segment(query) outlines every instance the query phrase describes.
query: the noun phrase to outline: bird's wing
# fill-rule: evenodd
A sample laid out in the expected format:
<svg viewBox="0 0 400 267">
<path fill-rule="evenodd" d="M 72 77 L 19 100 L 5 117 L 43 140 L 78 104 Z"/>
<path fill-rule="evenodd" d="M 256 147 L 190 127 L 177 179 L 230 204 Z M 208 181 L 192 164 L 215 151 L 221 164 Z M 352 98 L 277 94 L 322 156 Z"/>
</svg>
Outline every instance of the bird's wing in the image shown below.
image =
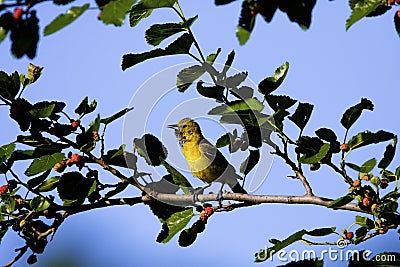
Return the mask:
<svg viewBox="0 0 400 267">
<path fill-rule="evenodd" d="M 199 148 L 199 149 L 203 156 L 204 155 L 208 160 L 212 161 L 216 158 L 218 153 L 220 153 L 216 147 L 211 144 L 208 140 L 204 139 L 200 141 Z"/>
</svg>

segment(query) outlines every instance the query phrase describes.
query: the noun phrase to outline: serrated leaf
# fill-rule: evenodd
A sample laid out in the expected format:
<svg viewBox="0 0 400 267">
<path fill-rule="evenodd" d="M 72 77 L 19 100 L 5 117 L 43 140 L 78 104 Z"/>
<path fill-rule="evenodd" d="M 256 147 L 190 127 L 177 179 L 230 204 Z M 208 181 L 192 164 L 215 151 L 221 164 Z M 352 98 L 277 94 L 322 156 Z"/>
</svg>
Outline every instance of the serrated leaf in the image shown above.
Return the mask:
<svg viewBox="0 0 400 267">
<path fill-rule="evenodd" d="M 186 226 L 192 218 L 194 215 L 193 210 L 194 209 L 190 208 L 185 210 L 174 213 L 165 221 L 161 221 L 166 224 L 168 228 L 168 235 L 160 242 L 162 243 L 166 243 L 170 241 L 176 234 L 186 227 Z"/>
<path fill-rule="evenodd" d="M 175 4 L 176 0 L 141 0 L 135 5 L 134 5 L 130 11 L 130 26 L 133 27 L 137 25 L 142 19 L 147 17 L 152 13 L 153 9 L 167 7 L 171 7 Z"/>
<path fill-rule="evenodd" d="M 230 144 L 231 140 L 230 139 L 229 133 L 227 133 L 218 138 L 218 140 L 216 142 L 216 147 L 219 148 L 224 147 Z"/>
<path fill-rule="evenodd" d="M 260 153 L 258 149 L 256 150 L 249 150 L 249 155 L 246 159 L 240 166 L 240 172 L 246 175 L 258 164 L 260 157 Z"/>
<path fill-rule="evenodd" d="M 396 135 L 393 139 L 392 143 L 386 146 L 386 147 L 383 158 L 380 161 L 378 165 L 378 168 L 385 169 L 388 167 L 394 158 L 396 149 L 397 141 L 397 137 Z"/>
<path fill-rule="evenodd" d="M 395 136 L 394 134 L 381 130 L 379 132 L 373 133 L 369 131 L 366 131 L 359 133 L 351 138 L 348 142 L 350 149 L 354 149 L 362 147 L 368 145 L 388 141 L 394 138 Z"/>
<path fill-rule="evenodd" d="M 131 8 L 131 6 L 137 1 L 135 0 L 113 0 L 103 6 L 102 11 L 100 15 L 101 20 L 106 24 L 112 24 L 116 26 L 120 26 L 124 23 L 125 17 L 127 13 Z"/>
<path fill-rule="evenodd" d="M 134 109 L 132 108 L 126 108 L 122 110 L 111 116 L 100 120 L 100 123 L 107 124 L 108 124 L 114 121 L 123 116 L 130 111 Z"/>
<path fill-rule="evenodd" d="M 298 159 L 300 163 L 309 164 L 318 163 L 327 156 L 330 150 L 330 144 L 326 143 L 325 144 L 324 143 L 316 154 L 311 156 L 307 155 L 304 155 Z"/>
<path fill-rule="evenodd" d="M 32 210 L 32 211 L 37 212 L 41 212 L 49 208 L 51 204 L 49 200 L 47 198 L 40 196 L 35 196 L 29 203 L 29 205 Z"/>
<path fill-rule="evenodd" d="M 162 143 L 158 138 L 150 134 L 146 134 L 141 138 L 135 138 L 133 142 L 135 148 L 139 155 L 143 157 L 149 165 L 154 166 L 159 166 L 162 162 L 163 159 L 166 159 L 167 155 L 167 150 Z"/>
<path fill-rule="evenodd" d="M 225 82 L 225 87 L 230 88 L 235 88 L 241 84 L 247 77 L 248 73 L 246 72 L 241 72 L 229 77 L 228 76 Z"/>
<path fill-rule="evenodd" d="M 8 159 L 10 158 L 13 153 L 16 146 L 15 143 L 9 143 L 11 144 L 4 145 L 0 147 L 0 164 L 4 162 Z"/>
<path fill-rule="evenodd" d="M 199 78 L 206 72 L 205 68 L 199 65 L 195 65 L 183 69 L 178 73 L 177 78 L 176 84 L 179 92 L 183 92 L 187 90 L 191 85 L 194 82 Z"/>
<path fill-rule="evenodd" d="M 161 164 L 165 167 L 168 172 L 168 173 L 172 175 L 172 182 L 176 185 L 180 187 L 185 194 L 189 194 L 193 193 L 188 189 L 193 187 L 192 186 L 188 180 L 178 171 L 169 164 L 164 160 L 161 160 Z"/>
<path fill-rule="evenodd" d="M 83 6 L 79 7 L 71 7 L 67 12 L 67 13 L 59 15 L 49 24 L 44 28 L 44 36 L 47 36 L 56 32 L 61 29 L 65 27 L 74 21 L 80 16 L 88 9 L 90 5 L 88 4 L 84 4 Z"/>
<path fill-rule="evenodd" d="M 231 66 L 233 62 L 235 55 L 235 51 L 233 50 L 228 54 L 227 59 L 224 65 L 223 71 L 221 72 L 221 76 L 224 77 Z"/>
<path fill-rule="evenodd" d="M 347 30 L 355 23 L 364 17 L 370 14 L 378 8 L 382 3 L 382 1 L 378 0 L 350 0 L 350 6 L 352 10 L 352 12 L 349 18 L 347 19 L 346 24 L 346 30 Z"/>
<path fill-rule="evenodd" d="M 64 202 L 64 206 L 78 205 L 82 204 L 86 198 L 92 186 L 96 179 L 89 179 L 84 177 L 81 173 L 77 172 L 66 172 L 61 176 L 57 186 L 57 191 L 60 197 Z"/>
<path fill-rule="evenodd" d="M 365 98 L 362 98 L 360 103 L 357 104 L 353 106 L 346 110 L 342 117 L 340 121 L 344 128 L 349 129 L 356 121 L 361 115 L 363 110 L 368 110 L 373 111 L 374 107 L 373 103 L 369 100 Z"/>
<path fill-rule="evenodd" d="M 145 38 L 148 44 L 155 46 L 159 45 L 163 40 L 176 34 L 183 31 L 186 31 L 188 27 L 190 27 L 198 17 L 199 16 L 196 16 L 191 18 L 187 19 L 187 23 L 182 22 L 178 23 L 174 23 L 156 24 L 151 25 L 149 29 L 147 31 L 146 29 Z"/>
<path fill-rule="evenodd" d="M 62 153 L 55 153 L 51 155 L 45 155 L 37 159 L 34 159 L 30 166 L 28 168 L 25 172 L 25 175 L 30 176 L 32 176 L 48 170 L 54 167 L 55 164 L 59 162 L 65 158 L 65 155 Z"/>
<path fill-rule="evenodd" d="M 94 99 L 89 105 L 89 101 L 88 97 L 85 97 L 80 103 L 77 108 L 76 108 L 74 112 L 77 114 L 82 116 L 82 115 L 91 113 L 92 112 L 96 109 L 97 105 L 97 103 Z"/>
<path fill-rule="evenodd" d="M 46 192 L 51 191 L 56 188 L 61 178 L 59 176 L 56 176 L 49 178 L 43 182 L 43 183 L 38 186 L 37 190 L 40 192 Z"/>
<path fill-rule="evenodd" d="M 316 3 L 316 0 L 299 0 L 297 1 L 285 1 L 279 2 L 279 8 L 285 12 L 286 12 L 290 21 L 295 22 L 304 30 L 306 30 L 311 26 L 312 11 Z"/>
<path fill-rule="evenodd" d="M 284 95 L 266 95 L 265 98 L 269 106 L 275 111 L 281 109 L 285 110 L 288 109 L 294 105 L 294 104 L 298 101 L 293 99 L 288 96 Z"/>
<path fill-rule="evenodd" d="M 306 103 L 301 103 L 301 101 L 292 116 L 287 117 L 301 129 L 299 130 L 303 130 L 308 122 L 311 116 L 313 109 L 314 106 L 312 104 Z"/>
<path fill-rule="evenodd" d="M 263 94 L 265 96 L 271 93 L 279 87 L 283 82 L 288 72 L 289 68 L 289 64 L 290 63 L 286 62 L 281 65 L 281 66 L 277 68 L 272 76 L 267 78 L 263 80 L 258 84 L 258 88 L 259 92 Z"/>
<path fill-rule="evenodd" d="M 188 54 L 191 46 L 194 41 L 193 37 L 189 33 L 185 33 L 178 38 L 168 46 L 164 49 L 159 48 L 157 49 L 142 53 L 136 54 L 124 54 L 122 61 L 122 70 L 125 70 L 137 64 L 146 60 L 158 57 L 177 54 Z"/>
<path fill-rule="evenodd" d="M 207 113 L 210 115 L 221 115 L 233 112 L 244 111 L 248 110 L 257 111 L 261 112 L 264 108 L 264 105 L 256 98 L 248 98 L 250 99 L 242 100 L 238 100 L 230 102 L 229 105 L 224 104 L 220 106 L 214 108 Z"/>
<path fill-rule="evenodd" d="M 20 85 L 19 76 L 18 72 L 14 72 L 13 74 L 9 75 L 6 73 L 2 71 L 0 71 L 0 96 L 1 96 L 9 100 L 13 100 L 18 93 L 20 89 Z M 15 80 L 17 76 L 18 80 Z"/>
<path fill-rule="evenodd" d="M 341 197 L 337 199 L 330 202 L 327 206 L 328 208 L 332 208 L 333 209 L 338 208 L 349 203 L 354 199 L 352 195 L 351 194 L 347 194 L 347 195 Z"/>
<path fill-rule="evenodd" d="M 369 160 L 362 164 L 362 166 L 360 168 L 360 172 L 363 173 L 367 173 L 371 172 L 376 165 L 377 162 L 375 158 L 373 158 Z"/>
</svg>

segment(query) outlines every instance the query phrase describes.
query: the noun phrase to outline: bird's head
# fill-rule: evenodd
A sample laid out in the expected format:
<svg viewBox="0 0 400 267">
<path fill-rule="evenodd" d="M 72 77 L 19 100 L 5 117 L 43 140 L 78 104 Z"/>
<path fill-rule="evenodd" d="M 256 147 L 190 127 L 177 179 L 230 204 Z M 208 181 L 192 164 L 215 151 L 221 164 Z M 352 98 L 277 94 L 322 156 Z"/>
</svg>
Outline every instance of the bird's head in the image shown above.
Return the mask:
<svg viewBox="0 0 400 267">
<path fill-rule="evenodd" d="M 203 138 L 200 127 L 196 122 L 189 118 L 185 118 L 181 120 L 176 124 L 170 125 L 167 126 L 170 128 L 175 130 L 175 134 L 182 144 L 186 142 L 200 142 Z"/>
</svg>

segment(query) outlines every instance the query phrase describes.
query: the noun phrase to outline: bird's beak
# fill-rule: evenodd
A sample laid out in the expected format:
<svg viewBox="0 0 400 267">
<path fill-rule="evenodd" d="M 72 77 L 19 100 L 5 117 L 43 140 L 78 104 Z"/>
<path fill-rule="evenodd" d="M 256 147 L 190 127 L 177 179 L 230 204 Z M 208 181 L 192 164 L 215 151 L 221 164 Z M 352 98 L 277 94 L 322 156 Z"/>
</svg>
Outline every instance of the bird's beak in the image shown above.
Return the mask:
<svg viewBox="0 0 400 267">
<path fill-rule="evenodd" d="M 178 130 L 178 128 L 179 128 L 177 124 L 173 124 L 166 126 L 171 129 Z"/>
</svg>

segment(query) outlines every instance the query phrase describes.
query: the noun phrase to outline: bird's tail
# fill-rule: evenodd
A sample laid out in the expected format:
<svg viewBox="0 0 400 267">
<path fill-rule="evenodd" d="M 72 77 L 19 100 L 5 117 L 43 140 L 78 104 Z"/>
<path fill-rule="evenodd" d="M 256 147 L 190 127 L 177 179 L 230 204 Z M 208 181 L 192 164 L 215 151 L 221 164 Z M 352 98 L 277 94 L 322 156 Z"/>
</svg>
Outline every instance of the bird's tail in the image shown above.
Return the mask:
<svg viewBox="0 0 400 267">
<path fill-rule="evenodd" d="M 229 185 L 231 189 L 234 193 L 238 193 L 247 194 L 247 192 L 239 183 L 238 181 L 234 186 Z"/>
<path fill-rule="evenodd" d="M 234 193 L 240 193 L 247 194 L 247 191 L 242 187 L 238 181 L 240 178 L 240 180 L 244 179 L 235 173 L 234 173 L 230 175 L 229 174 L 229 179 L 226 180 L 226 182 L 231 189 Z"/>
</svg>

